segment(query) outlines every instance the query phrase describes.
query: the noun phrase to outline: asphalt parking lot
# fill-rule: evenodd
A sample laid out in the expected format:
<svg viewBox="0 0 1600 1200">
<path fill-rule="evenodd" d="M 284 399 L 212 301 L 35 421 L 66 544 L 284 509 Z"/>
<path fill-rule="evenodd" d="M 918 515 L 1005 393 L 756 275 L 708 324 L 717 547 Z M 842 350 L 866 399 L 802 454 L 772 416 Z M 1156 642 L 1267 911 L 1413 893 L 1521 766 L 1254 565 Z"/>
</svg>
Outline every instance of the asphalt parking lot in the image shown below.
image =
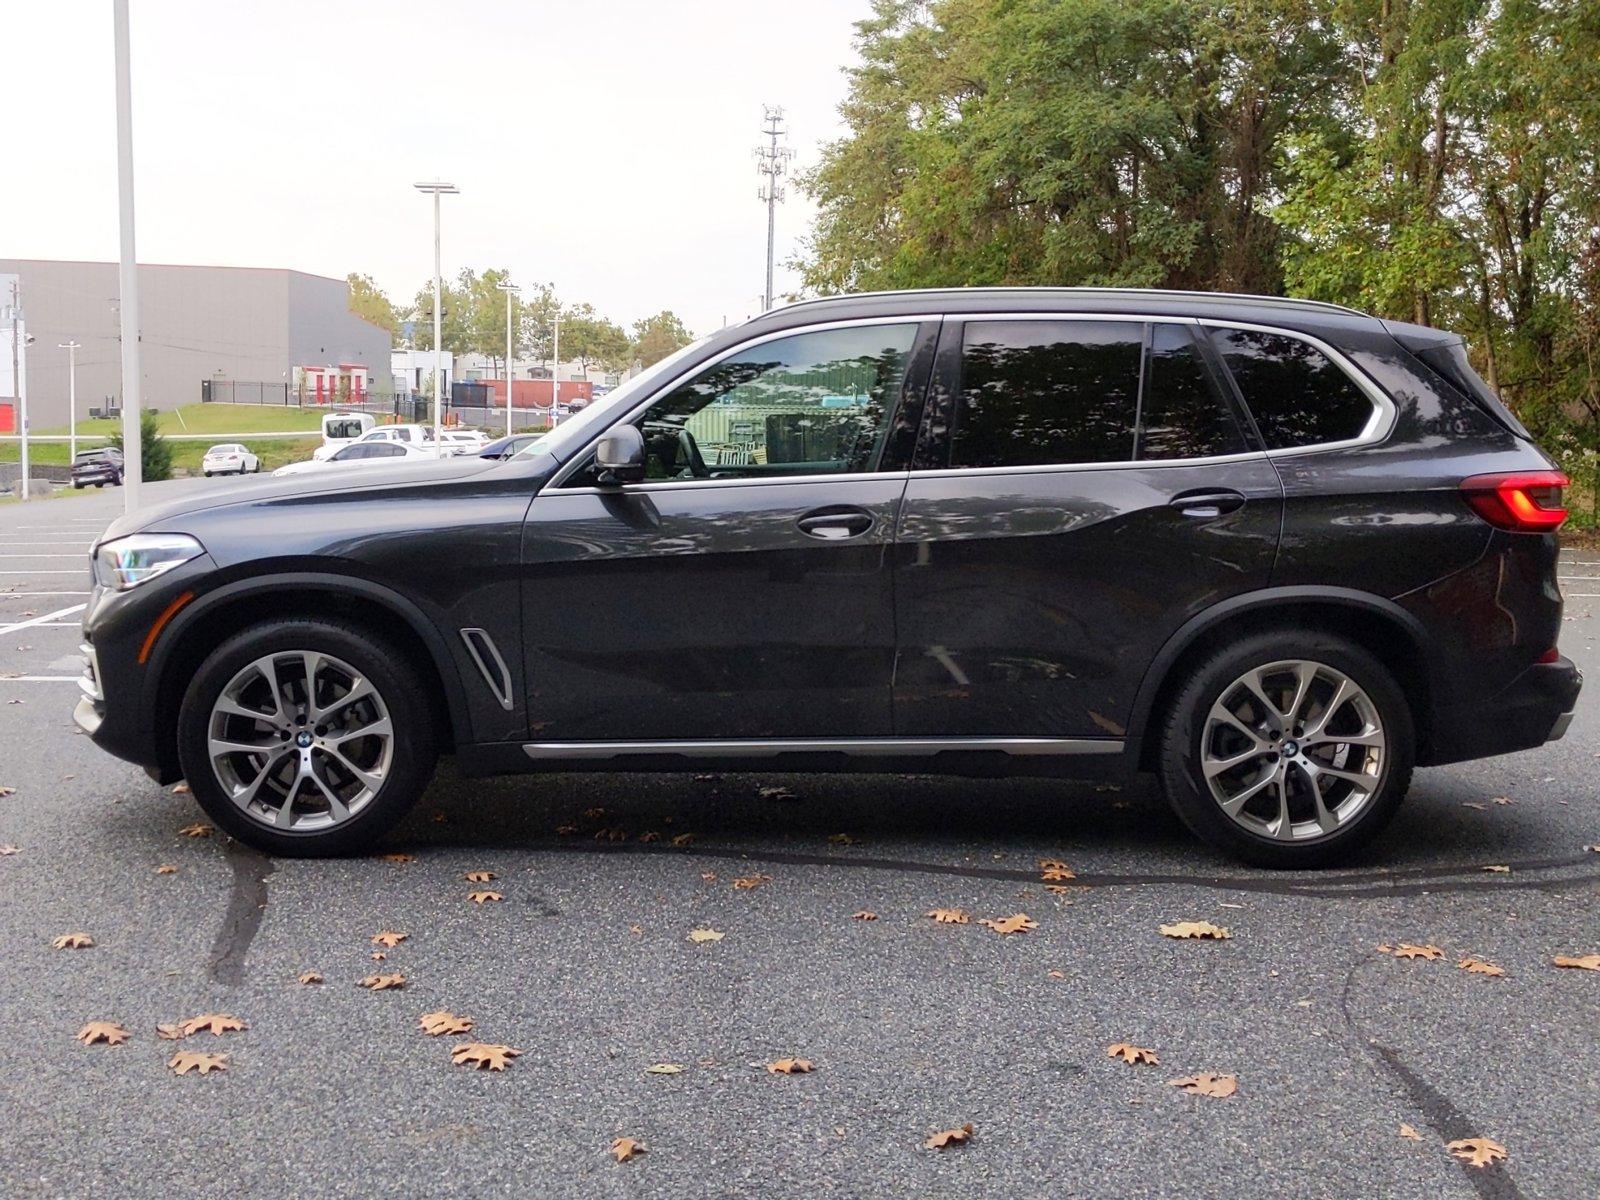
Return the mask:
<svg viewBox="0 0 1600 1200">
<path fill-rule="evenodd" d="M 179 834 L 202 816 L 190 800 L 97 751 L 71 724 L 88 546 L 123 501 L 105 494 L 0 507 L 0 789 L 0 933 L 0 1196 L 967 1196 L 1576 1197 L 1600 1194 L 1600 972 L 1553 967 L 1552 956 L 1600 953 L 1600 716 L 1600 551 L 1564 556 L 1568 617 L 1562 645 L 1591 680 L 1566 739 L 1536 752 L 1422 772 L 1390 833 L 1347 870 L 1277 875 L 1234 866 L 1191 840 L 1147 783 L 1127 787 L 893 776 L 569 776 L 485 781 L 442 776 L 388 847 L 404 860 L 273 861 L 222 838 Z M 451 1046 L 475 1038 L 521 1050 L 503 1073 L 451 1065 Z M 246 1030 L 165 1042 L 155 1027 L 210 1012 L 238 1016 Z M 1504 1163 L 1474 1169 L 1448 1154 L 1446 1143 L 1478 1136 L 1506 1147 Z M 166 1065 L 177 1048 L 227 1054 L 223 1073 L 176 1076 Z M 418 1017 L 443 1008 L 473 1019 L 471 1038 L 424 1035 Z M 1206 1072 L 1237 1076 L 1235 1095 L 1190 1095 L 1167 1081 Z M 1228 941 L 1174 941 L 1158 926 L 1191 919 L 1227 927 Z M 92 1020 L 118 1021 L 132 1036 L 121 1046 L 81 1045 L 73 1036 Z M 1129 1065 L 1106 1054 L 1119 1041 L 1153 1049 L 1160 1063 Z M 1019 913 L 1038 927 L 1006 937 L 978 923 Z M 936 1151 L 924 1139 L 970 1122 L 969 1142 Z M 1378 952 L 1403 942 L 1440 947 L 1435 962 Z M 371 973 L 404 974 L 405 987 L 372 992 L 356 984 Z M 218 479 L 151 486 L 159 494 L 236 485 Z M 968 910 L 970 924 L 940 924 L 923 915 L 936 907 Z M 649 1147 L 627 1163 L 607 1153 L 619 1136 Z M 1039 860 L 1060 860 L 1076 877 L 1046 885 Z M 765 1064 L 798 1055 L 815 1070 L 772 1074 Z M 56 950 L 52 938 L 89 932 L 92 948 Z M 1469 956 L 1499 965 L 1502 977 L 1457 968 Z M 385 929 L 408 935 L 392 948 L 371 942 Z"/>
</svg>

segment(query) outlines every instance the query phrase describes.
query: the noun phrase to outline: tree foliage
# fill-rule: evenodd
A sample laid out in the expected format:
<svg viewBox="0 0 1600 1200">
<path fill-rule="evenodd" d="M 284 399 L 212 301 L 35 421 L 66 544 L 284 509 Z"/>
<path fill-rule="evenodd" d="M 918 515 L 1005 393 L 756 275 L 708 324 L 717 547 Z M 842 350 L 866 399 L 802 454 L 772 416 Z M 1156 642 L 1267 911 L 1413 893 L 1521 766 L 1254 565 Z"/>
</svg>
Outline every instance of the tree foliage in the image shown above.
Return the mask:
<svg viewBox="0 0 1600 1200">
<path fill-rule="evenodd" d="M 565 357 L 578 360 L 586 379 L 591 363 L 611 370 L 621 370 L 627 366 L 633 343 L 621 326 L 601 316 L 587 302 L 564 308 L 560 320 L 560 350 Z"/>
<path fill-rule="evenodd" d="M 680 319 L 671 310 L 663 310 L 656 315 L 634 322 L 631 355 L 642 367 L 650 366 L 694 341 L 693 336 Z"/>
<path fill-rule="evenodd" d="M 141 478 L 148 483 L 169 480 L 172 476 L 173 452 L 171 442 L 161 434 L 159 416 L 156 410 L 146 407 L 140 409 Z M 109 438 L 109 444 L 121 452 L 126 452 L 120 424 Z"/>
<path fill-rule="evenodd" d="M 394 338 L 399 339 L 403 330 L 400 315 L 388 297 L 369 275 L 351 272 L 347 277 L 349 311 L 390 332 Z"/>
</svg>

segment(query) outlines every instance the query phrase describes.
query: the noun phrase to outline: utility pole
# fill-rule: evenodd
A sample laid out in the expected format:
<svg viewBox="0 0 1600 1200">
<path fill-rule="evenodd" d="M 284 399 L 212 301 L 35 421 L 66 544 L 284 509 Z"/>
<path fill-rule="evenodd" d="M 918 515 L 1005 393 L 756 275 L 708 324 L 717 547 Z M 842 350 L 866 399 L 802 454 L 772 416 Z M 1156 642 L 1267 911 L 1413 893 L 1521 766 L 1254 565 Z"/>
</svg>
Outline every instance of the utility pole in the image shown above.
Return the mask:
<svg viewBox="0 0 1600 1200">
<path fill-rule="evenodd" d="M 779 146 L 780 139 L 786 136 L 783 107 L 764 106 L 763 136 L 768 139 L 767 144 L 758 146 L 754 151 L 760 173 L 765 181 L 757 195 L 767 206 L 766 281 L 763 302 L 763 311 L 769 311 L 773 307 L 774 289 L 775 205 L 784 199 L 785 193 L 779 181 L 784 175 L 794 152 L 786 146 Z"/>
<path fill-rule="evenodd" d="M 58 348 L 67 350 L 69 354 L 69 464 L 75 461 L 77 452 L 76 443 L 75 366 L 75 352 L 83 346 L 74 339 L 66 343 L 58 344 Z"/>
<path fill-rule="evenodd" d="M 132 513 L 138 505 L 142 481 L 141 393 L 138 286 L 135 249 L 134 188 L 131 111 L 131 80 L 128 0 L 114 0 L 114 24 L 118 159 L 120 261 L 119 270 L 124 500 L 125 512 Z"/>
<path fill-rule="evenodd" d="M 12 279 L 10 313 L 12 333 L 12 395 L 17 407 L 18 431 L 20 435 L 21 498 L 25 501 L 30 498 L 29 476 L 30 470 L 28 439 L 28 416 L 26 398 L 21 386 L 20 353 L 20 340 L 22 320 L 19 276 Z"/>
<path fill-rule="evenodd" d="M 511 436 L 512 431 L 513 378 L 512 363 L 514 346 L 513 339 L 513 311 L 516 295 L 520 289 L 507 281 L 502 281 L 496 284 L 497 288 L 505 293 L 507 314 L 506 327 L 506 347 L 505 370 L 506 392 L 506 436 Z"/>
<path fill-rule="evenodd" d="M 440 197 L 444 194 L 459 194 L 459 189 L 452 184 L 437 180 L 413 184 L 416 189 L 433 195 L 434 233 L 434 348 L 435 360 L 433 421 L 435 452 L 442 454 L 441 419 L 442 408 L 441 393 L 443 386 L 442 347 L 442 281 L 441 258 L 441 216 Z"/>
</svg>

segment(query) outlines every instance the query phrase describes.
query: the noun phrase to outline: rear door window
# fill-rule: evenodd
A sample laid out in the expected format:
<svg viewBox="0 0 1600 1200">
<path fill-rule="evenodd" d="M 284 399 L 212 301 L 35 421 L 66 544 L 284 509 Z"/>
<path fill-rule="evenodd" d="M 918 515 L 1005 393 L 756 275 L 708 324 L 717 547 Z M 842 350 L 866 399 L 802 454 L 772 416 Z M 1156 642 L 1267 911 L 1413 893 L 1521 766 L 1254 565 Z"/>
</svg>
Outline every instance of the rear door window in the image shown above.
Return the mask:
<svg viewBox="0 0 1600 1200">
<path fill-rule="evenodd" d="M 1374 403 L 1343 370 L 1321 351 L 1298 337 L 1264 331 L 1219 327 L 1210 331 L 1214 344 L 1240 392 L 1269 450 L 1306 447 L 1355 439 L 1361 435 L 1374 415 Z"/>
<path fill-rule="evenodd" d="M 1151 328 L 1140 409 L 1138 458 L 1145 460 L 1200 458 L 1245 453 L 1249 448 L 1231 406 L 1223 396 L 1189 325 L 1155 323 Z"/>
<path fill-rule="evenodd" d="M 964 326 L 960 385 L 951 433 L 951 467 L 974 468 L 1129 461 L 1133 458 L 1143 324 L 1124 321 L 1030 320 L 969 322 Z"/>
</svg>

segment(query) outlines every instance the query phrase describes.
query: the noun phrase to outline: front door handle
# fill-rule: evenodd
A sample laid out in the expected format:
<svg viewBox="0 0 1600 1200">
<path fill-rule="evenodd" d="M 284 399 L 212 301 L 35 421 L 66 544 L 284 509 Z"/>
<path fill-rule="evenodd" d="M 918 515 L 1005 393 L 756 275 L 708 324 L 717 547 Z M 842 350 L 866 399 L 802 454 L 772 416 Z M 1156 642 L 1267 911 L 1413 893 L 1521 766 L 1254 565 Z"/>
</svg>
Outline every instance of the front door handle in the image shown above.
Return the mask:
<svg viewBox="0 0 1600 1200">
<path fill-rule="evenodd" d="M 812 510 L 798 518 L 797 526 L 802 533 L 820 540 L 842 540 L 860 536 L 870 530 L 874 522 L 872 515 L 865 510 L 850 506 L 831 506 Z"/>
<path fill-rule="evenodd" d="M 1177 494 L 1169 502 L 1169 506 L 1178 509 L 1183 515 L 1196 519 L 1212 519 L 1236 510 L 1246 504 L 1247 496 L 1230 489 L 1198 489 Z"/>
</svg>

